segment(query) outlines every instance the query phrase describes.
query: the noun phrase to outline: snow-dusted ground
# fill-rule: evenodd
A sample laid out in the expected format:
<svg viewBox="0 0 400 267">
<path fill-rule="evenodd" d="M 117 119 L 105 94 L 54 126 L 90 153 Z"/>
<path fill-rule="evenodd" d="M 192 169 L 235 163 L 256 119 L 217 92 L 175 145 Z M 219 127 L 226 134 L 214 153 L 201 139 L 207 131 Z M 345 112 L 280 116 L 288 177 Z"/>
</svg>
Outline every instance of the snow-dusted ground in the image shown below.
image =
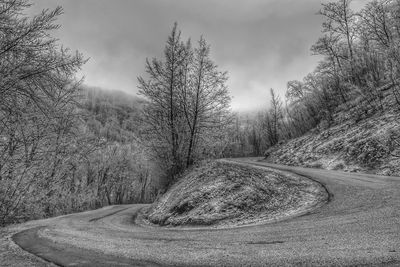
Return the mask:
<svg viewBox="0 0 400 267">
<path fill-rule="evenodd" d="M 188 226 L 208 225 L 213 227 L 220 228 L 276 221 L 305 211 L 327 201 L 328 195 L 322 185 L 314 181 L 292 174 L 284 174 L 279 171 L 224 161 L 217 161 L 202 165 L 190 171 L 175 184 L 164 196 L 154 203 L 145 216 L 150 222 L 161 225 Z"/>
<path fill-rule="evenodd" d="M 370 118 L 365 119 L 356 123 L 352 120 L 348 120 L 323 131 L 313 130 L 301 137 L 291 140 L 286 143 L 271 149 L 268 156 L 267 161 L 272 163 L 298 166 L 320 168 L 332 170 L 342 170 L 352 172 L 363 172 L 375 174 L 396 176 L 400 176 L 400 116 L 395 113 L 377 114 Z"/>
</svg>

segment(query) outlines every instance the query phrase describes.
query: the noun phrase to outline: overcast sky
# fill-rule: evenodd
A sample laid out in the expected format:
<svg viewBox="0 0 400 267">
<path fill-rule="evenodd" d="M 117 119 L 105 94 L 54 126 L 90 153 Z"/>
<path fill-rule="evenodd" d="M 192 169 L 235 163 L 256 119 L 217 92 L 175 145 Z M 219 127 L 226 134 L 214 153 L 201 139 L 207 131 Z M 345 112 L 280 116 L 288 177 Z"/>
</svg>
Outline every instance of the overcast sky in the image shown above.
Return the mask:
<svg viewBox="0 0 400 267">
<path fill-rule="evenodd" d="M 91 60 L 82 68 L 86 84 L 136 94 L 137 90 L 137 76 L 144 75 L 145 58 L 161 57 L 167 37 L 176 21 L 185 38 L 190 37 L 195 42 L 202 34 L 211 46 L 211 55 L 220 68 L 229 72 L 228 86 L 233 97 L 233 109 L 238 110 L 250 110 L 265 106 L 269 101 L 269 88 L 274 88 L 283 96 L 285 92 L 287 80 L 300 79 L 313 70 L 319 59 L 311 54 L 309 49 L 321 33 L 322 17 L 315 15 L 322 3 L 318 0 L 197 0 L 34 0 L 34 5 L 29 12 L 36 13 L 45 8 L 53 8 L 60 4 L 64 9 L 64 13 L 58 21 L 62 26 L 56 35 L 64 45 L 74 50 L 78 50 Z M 353 2 L 354 8 L 359 8 L 364 0 L 358 0 Z"/>
</svg>

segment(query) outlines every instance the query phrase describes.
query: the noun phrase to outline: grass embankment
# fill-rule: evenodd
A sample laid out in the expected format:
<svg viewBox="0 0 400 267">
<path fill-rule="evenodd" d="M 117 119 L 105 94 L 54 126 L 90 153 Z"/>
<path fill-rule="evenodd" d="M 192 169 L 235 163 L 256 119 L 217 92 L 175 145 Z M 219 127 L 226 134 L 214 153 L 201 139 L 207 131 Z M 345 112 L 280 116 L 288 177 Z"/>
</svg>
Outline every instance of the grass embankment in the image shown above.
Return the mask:
<svg viewBox="0 0 400 267">
<path fill-rule="evenodd" d="M 293 175 L 287 175 L 277 171 L 221 161 L 215 161 L 196 167 L 189 171 L 177 182 L 157 201 L 150 208 L 144 217 L 150 222 L 159 225 L 186 226 L 204 225 L 225 226 L 242 225 L 280 219 L 287 216 L 293 215 L 317 205 L 328 198 L 324 188 L 316 182 Z"/>
<path fill-rule="evenodd" d="M 400 117 L 397 112 L 388 112 L 385 114 L 376 114 L 376 115 L 357 122 L 350 120 L 339 122 L 331 128 L 323 130 L 315 129 L 301 137 L 291 140 L 284 144 L 274 147 L 267 151 L 268 155 L 267 161 L 274 163 L 295 166 L 309 167 L 339 170 L 354 172 L 365 172 L 375 174 L 398 176 L 400 175 Z"/>
</svg>

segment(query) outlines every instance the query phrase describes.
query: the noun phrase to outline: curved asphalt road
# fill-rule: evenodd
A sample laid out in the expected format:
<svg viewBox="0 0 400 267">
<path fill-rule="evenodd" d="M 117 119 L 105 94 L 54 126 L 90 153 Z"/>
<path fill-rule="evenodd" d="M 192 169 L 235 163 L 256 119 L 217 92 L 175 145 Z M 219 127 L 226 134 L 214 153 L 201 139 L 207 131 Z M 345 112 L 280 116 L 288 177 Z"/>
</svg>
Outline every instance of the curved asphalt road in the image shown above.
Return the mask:
<svg viewBox="0 0 400 267">
<path fill-rule="evenodd" d="M 13 236 L 13 240 L 24 249 L 46 260 L 62 266 L 231 266 L 302 265 L 312 266 L 377 265 L 400 266 L 400 178 L 340 172 L 306 168 L 290 167 L 259 162 L 249 158 L 236 160 L 245 163 L 270 167 L 291 172 L 311 178 L 325 185 L 333 197 L 329 203 L 305 215 L 276 223 L 231 229 L 209 230 L 211 229 L 182 230 L 140 226 L 132 223 L 134 215 L 145 205 L 135 205 L 115 206 L 93 211 L 69 215 L 54 220 L 44 226 L 23 231 Z"/>
</svg>

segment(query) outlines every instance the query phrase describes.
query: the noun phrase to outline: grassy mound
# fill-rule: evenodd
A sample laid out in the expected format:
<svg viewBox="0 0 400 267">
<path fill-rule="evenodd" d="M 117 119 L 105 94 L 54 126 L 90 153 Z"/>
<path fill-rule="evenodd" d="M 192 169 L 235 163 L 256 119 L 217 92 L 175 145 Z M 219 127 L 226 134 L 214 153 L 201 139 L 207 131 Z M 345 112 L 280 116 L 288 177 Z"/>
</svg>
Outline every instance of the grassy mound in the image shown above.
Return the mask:
<svg viewBox="0 0 400 267">
<path fill-rule="evenodd" d="M 170 190 L 151 206 L 146 215 L 146 219 L 152 223 L 160 225 L 240 225 L 275 219 L 295 213 L 305 207 L 316 205 L 322 199 L 326 198 L 326 192 L 319 184 L 307 179 L 300 178 L 296 176 L 287 176 L 277 171 L 220 161 L 215 161 L 195 168 L 190 171 L 175 184 Z"/>
</svg>

